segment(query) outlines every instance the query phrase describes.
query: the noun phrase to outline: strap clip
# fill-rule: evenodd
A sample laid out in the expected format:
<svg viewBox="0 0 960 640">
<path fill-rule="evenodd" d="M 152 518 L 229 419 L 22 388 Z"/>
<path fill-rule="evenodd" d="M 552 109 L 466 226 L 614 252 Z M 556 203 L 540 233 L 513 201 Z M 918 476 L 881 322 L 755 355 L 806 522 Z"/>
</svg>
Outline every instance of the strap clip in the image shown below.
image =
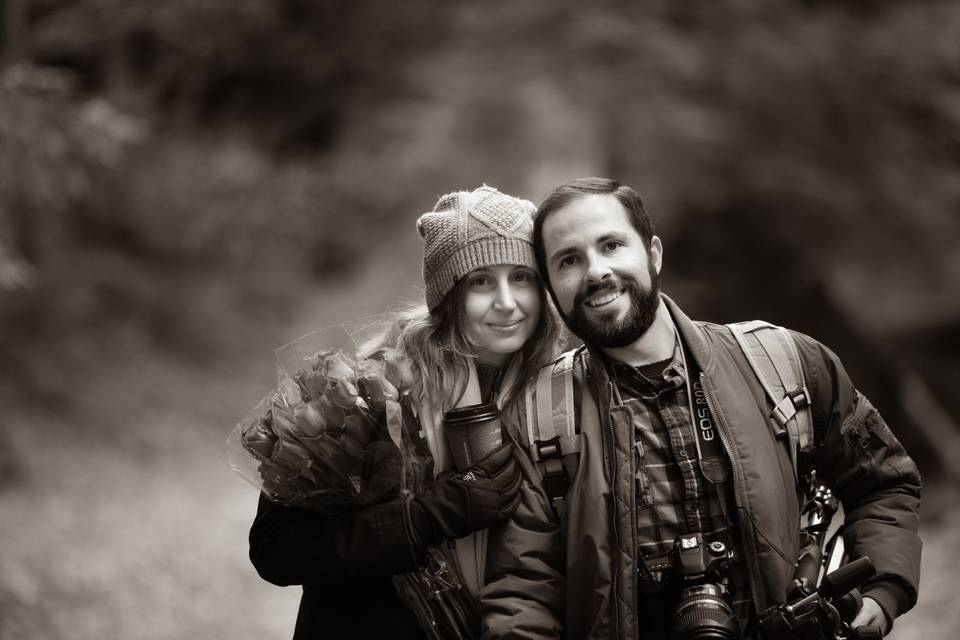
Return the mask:
<svg viewBox="0 0 960 640">
<path fill-rule="evenodd" d="M 566 471 L 562 463 L 559 459 L 549 459 L 544 461 L 542 478 L 545 492 L 556 508 L 557 503 L 565 498 L 568 487 L 568 479 Z"/>
<path fill-rule="evenodd" d="M 799 387 L 792 391 L 787 391 L 784 397 L 775 407 L 771 415 L 782 429 L 793 418 L 800 409 L 810 405 L 810 398 L 808 390 L 804 387 Z"/>
<path fill-rule="evenodd" d="M 532 446 L 533 452 L 533 456 L 536 462 L 542 462 L 547 460 L 560 458 L 562 455 L 559 435 L 547 440 L 538 440 L 534 442 Z"/>
</svg>

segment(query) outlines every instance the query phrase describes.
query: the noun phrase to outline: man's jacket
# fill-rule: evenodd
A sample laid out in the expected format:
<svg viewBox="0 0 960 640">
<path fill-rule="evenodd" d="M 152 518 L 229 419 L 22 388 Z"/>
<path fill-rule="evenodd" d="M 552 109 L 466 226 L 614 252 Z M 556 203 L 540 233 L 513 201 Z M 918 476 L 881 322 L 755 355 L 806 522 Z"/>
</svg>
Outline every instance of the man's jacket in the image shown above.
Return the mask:
<svg viewBox="0 0 960 640">
<path fill-rule="evenodd" d="M 891 619 L 913 606 L 917 598 L 921 544 L 917 535 L 921 480 L 919 471 L 871 403 L 855 389 L 835 354 L 809 337 L 794 333 L 811 399 L 814 428 L 818 444 L 814 458 L 818 479 L 828 484 L 842 502 L 846 516 L 845 542 L 851 557 L 870 556 L 878 575 L 863 591 L 882 605 Z M 637 614 L 638 555 L 634 513 L 637 464 L 632 420 L 628 409 L 614 402 L 613 385 L 598 352 L 584 353 L 586 373 L 580 408 L 581 451 L 578 471 L 569 489 L 565 522 L 566 609 L 564 622 L 566 638 L 642 638 L 644 622 Z M 741 525 L 744 556 L 757 612 L 784 600 L 787 586 L 793 578 L 800 542 L 800 505 L 787 440 L 775 438 L 767 420 L 772 406 L 730 331 L 724 326 L 691 321 L 672 301 L 663 296 L 689 354 L 696 361 L 732 466 L 733 493 Z"/>
</svg>

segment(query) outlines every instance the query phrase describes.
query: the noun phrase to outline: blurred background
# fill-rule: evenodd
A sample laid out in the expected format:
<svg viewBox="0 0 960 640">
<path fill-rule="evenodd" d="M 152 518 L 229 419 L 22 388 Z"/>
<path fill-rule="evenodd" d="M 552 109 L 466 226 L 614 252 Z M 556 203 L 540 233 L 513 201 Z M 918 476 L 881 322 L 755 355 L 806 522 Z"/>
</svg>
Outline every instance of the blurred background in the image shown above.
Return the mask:
<svg viewBox="0 0 960 640">
<path fill-rule="evenodd" d="M 587 175 L 613 176 L 641 191 L 665 243 L 664 288 L 694 317 L 718 322 L 762 318 L 807 332 L 834 348 L 920 464 L 927 483 L 920 530 L 926 544 L 920 603 L 898 622 L 891 637 L 901 640 L 955 638 L 960 627 L 955 561 L 960 546 L 959 459 L 960 294 L 960 3 L 928 1 L 747 0 L 627 3 L 600 1 L 589 10 L 563 2 L 388 3 L 363 0 L 0 0 L 0 604 L 0 639 L 289 638 L 300 593 L 261 581 L 247 560 L 246 533 L 256 508 L 256 491 L 229 470 L 217 453 L 231 428 L 275 382 L 273 349 L 308 332 L 419 299 L 420 244 L 413 221 L 445 192 L 488 184 L 535 201 L 560 182 Z"/>
</svg>

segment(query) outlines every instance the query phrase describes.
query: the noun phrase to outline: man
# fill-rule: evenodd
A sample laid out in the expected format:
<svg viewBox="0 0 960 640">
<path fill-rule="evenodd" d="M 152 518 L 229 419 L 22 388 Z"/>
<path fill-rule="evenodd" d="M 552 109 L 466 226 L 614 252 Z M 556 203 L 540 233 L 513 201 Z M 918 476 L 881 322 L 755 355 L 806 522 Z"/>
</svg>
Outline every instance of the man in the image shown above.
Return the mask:
<svg viewBox="0 0 960 640">
<path fill-rule="evenodd" d="M 771 428 L 762 385 L 728 327 L 691 321 L 674 302 L 658 291 L 664 251 L 637 192 L 612 180 L 588 178 L 564 184 L 548 195 L 537 211 L 534 234 L 538 265 L 551 294 L 569 328 L 585 342 L 586 350 L 577 355 L 585 372 L 577 399 L 580 439 L 579 465 L 567 495 L 564 528 L 566 547 L 566 633 L 569 638 L 665 638 L 677 599 L 676 568 L 669 564 L 675 541 L 701 534 L 705 544 L 717 542 L 734 551 L 722 572 L 724 594 L 742 633 L 759 612 L 784 601 L 800 550 L 800 497 L 787 438 L 776 438 Z M 835 354 L 809 337 L 791 331 L 808 390 L 815 437 L 811 457 L 818 479 L 828 484 L 842 503 L 846 514 L 845 540 L 851 557 L 870 556 L 878 574 L 862 588 L 865 598 L 853 626 L 878 626 L 886 634 L 894 618 L 912 607 L 917 598 L 921 545 L 917 532 L 921 479 L 917 468 L 868 400 L 856 390 Z M 719 433 L 719 463 L 706 472 L 704 448 L 711 444 L 695 432 L 694 401 L 705 402 L 708 428 Z"/>
</svg>

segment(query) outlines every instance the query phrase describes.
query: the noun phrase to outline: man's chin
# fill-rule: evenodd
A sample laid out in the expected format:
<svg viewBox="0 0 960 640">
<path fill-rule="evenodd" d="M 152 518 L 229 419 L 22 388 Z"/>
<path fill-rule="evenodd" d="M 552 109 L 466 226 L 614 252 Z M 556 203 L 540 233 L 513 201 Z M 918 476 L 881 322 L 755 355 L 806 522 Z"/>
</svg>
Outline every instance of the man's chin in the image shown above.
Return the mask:
<svg viewBox="0 0 960 640">
<path fill-rule="evenodd" d="M 586 343 L 598 346 L 607 346 L 607 342 L 614 336 L 619 336 L 622 332 L 622 328 L 616 316 L 612 315 L 609 319 L 605 320 L 595 319 L 581 319 L 586 321 L 576 328 L 575 334 Z"/>
<path fill-rule="evenodd" d="M 568 323 L 569 328 L 586 344 L 602 348 L 620 348 L 633 343 L 642 336 L 643 331 L 631 330 L 626 326 L 628 322 L 625 317 L 629 314 L 620 310 L 612 310 L 606 313 L 586 313 L 586 309 L 580 309 L 574 324 Z"/>
</svg>

